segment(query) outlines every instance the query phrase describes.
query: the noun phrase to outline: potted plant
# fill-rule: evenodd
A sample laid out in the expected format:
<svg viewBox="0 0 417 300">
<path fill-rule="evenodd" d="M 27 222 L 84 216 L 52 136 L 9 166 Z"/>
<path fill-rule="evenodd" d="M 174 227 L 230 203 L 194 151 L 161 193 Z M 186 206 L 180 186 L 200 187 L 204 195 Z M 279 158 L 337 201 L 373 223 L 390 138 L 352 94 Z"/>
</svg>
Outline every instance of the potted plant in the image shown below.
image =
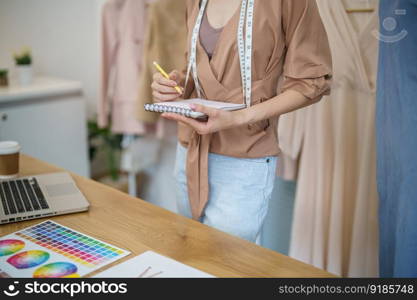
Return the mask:
<svg viewBox="0 0 417 300">
<path fill-rule="evenodd" d="M 14 52 L 14 57 L 17 69 L 18 77 L 18 78 L 20 85 L 30 85 L 32 82 L 33 77 L 32 62 L 32 57 L 31 52 L 29 48 L 25 48 L 20 51 L 21 52 L 15 53 Z"/>
<path fill-rule="evenodd" d="M 8 70 L 6 69 L 0 69 L 0 87 L 4 87 L 8 86 Z"/>
<path fill-rule="evenodd" d="M 90 156 L 90 161 L 92 162 L 96 156 L 99 151 L 104 151 L 106 158 L 106 168 L 113 181 L 117 181 L 119 178 L 119 167 L 120 163 L 121 143 L 124 136 L 117 134 L 113 134 L 110 129 L 110 127 L 102 128 L 99 127 L 96 120 L 89 120 L 88 123 L 89 152 Z"/>
</svg>

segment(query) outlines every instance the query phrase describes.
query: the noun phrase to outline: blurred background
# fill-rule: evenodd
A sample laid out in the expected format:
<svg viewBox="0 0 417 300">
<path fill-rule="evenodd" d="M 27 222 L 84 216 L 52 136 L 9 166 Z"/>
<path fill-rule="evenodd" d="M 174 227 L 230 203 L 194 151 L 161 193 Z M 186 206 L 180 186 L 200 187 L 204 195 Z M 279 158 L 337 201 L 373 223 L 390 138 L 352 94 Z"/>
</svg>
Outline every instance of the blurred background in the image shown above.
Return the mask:
<svg viewBox="0 0 417 300">
<path fill-rule="evenodd" d="M 151 62 L 156 61 L 166 70 L 183 69 L 186 64 L 184 53 L 186 47 L 185 0 L 0 0 L 0 140 L 17 140 L 22 146 L 22 152 L 98 181 L 176 213 L 174 170 L 176 146 L 176 124 L 159 120 L 157 115 L 144 112 L 142 105 L 152 100 L 150 86 L 154 69 Z M 375 166 L 375 110 L 378 40 L 372 33 L 378 29 L 378 0 L 317 0 L 328 33 L 335 64 L 333 94 L 323 99 L 321 103 L 281 118 L 279 132 L 283 153 L 269 212 L 261 237 L 261 245 L 343 276 L 378 276 L 377 200 Z"/>
<path fill-rule="evenodd" d="M 150 125 L 147 132 L 151 137 L 144 143 L 151 153 L 149 159 L 135 162 L 131 148 L 141 147 L 133 142 L 145 134 L 144 123 L 136 122 L 135 112 L 139 89 L 138 75 L 141 69 L 144 39 L 146 34 L 146 17 L 151 1 L 61 0 L 0 0 L 0 69 L 7 70 L 8 88 L 1 89 L 2 124 L 0 130 L 2 140 L 12 139 L 21 142 L 25 153 L 58 165 L 77 173 L 103 182 L 128 193 L 129 171 L 135 171 L 131 177 L 131 185 L 141 183 L 131 188 L 131 193 L 141 192 L 145 196 L 150 193 L 143 189 L 144 182 L 149 182 L 158 172 L 159 181 L 167 185 L 172 184 L 171 169 L 175 153 L 175 145 L 173 144 L 166 170 L 153 170 L 156 157 L 160 158 L 161 139 L 156 138 L 156 125 Z M 174 195 L 168 193 L 163 195 L 148 196 L 147 199 L 175 211 Z M 27 53 L 31 58 L 31 63 L 19 65 L 14 56 Z M 130 105 L 115 117 L 111 112 L 123 106 L 123 102 Z M 116 124 L 121 118 L 127 117 L 128 121 L 112 126 L 114 116 Z M 112 90 L 118 90 L 122 98 L 112 94 Z M 120 73 L 124 74 L 124 79 L 115 79 Z M 125 62 L 120 62 L 120 57 L 125 57 Z M 151 191 L 153 185 L 147 185 Z"/>
</svg>

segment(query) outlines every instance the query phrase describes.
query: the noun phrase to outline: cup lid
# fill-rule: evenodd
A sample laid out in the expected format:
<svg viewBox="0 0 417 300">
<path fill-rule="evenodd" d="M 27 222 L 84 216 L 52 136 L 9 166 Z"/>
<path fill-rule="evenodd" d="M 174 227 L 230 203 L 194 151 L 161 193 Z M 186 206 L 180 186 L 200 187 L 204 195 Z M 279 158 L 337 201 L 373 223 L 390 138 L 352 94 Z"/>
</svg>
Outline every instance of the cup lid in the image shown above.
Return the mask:
<svg viewBox="0 0 417 300">
<path fill-rule="evenodd" d="M 1 141 L 0 144 L 0 155 L 14 154 L 20 151 L 21 147 L 20 147 L 18 142 L 10 141 Z"/>
</svg>

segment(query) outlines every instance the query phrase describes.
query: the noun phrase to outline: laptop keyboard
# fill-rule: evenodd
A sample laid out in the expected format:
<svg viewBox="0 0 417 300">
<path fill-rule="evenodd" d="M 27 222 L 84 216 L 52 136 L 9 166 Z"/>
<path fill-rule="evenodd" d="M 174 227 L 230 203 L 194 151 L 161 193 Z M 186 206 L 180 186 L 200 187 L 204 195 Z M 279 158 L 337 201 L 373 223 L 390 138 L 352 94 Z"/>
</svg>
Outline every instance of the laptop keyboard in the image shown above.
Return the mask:
<svg viewBox="0 0 417 300">
<path fill-rule="evenodd" d="M 4 211 L 6 215 L 28 212 L 43 210 L 50 208 L 41 190 L 36 178 L 30 178 L 28 179 L 20 179 L 4 181 L 0 182 L 0 193 L 1 203 Z"/>
</svg>

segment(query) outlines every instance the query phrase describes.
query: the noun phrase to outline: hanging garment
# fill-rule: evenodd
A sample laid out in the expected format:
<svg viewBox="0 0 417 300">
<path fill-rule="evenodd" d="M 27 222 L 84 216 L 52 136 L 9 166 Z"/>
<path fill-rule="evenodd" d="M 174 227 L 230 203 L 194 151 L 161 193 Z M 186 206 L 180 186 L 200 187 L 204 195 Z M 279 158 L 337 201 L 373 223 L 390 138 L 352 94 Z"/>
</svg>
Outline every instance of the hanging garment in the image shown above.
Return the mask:
<svg viewBox="0 0 417 300">
<path fill-rule="evenodd" d="M 372 14 L 348 15 L 346 11 L 348 7 L 358 7 L 364 1 L 350 0 L 346 1 L 321 0 L 317 1 L 329 38 L 334 64 L 334 81 L 331 95 L 323 99 L 321 103 L 301 110 L 291 116 L 299 120 L 288 120 L 279 125 L 296 124 L 293 128 L 280 127 L 280 133 L 299 134 L 282 140 L 296 143 L 292 145 L 282 145 L 283 150 L 288 148 L 292 161 L 299 155 L 298 177 L 290 253 L 292 257 L 339 275 L 357 277 L 377 276 L 378 272 L 377 261 L 378 254 L 375 137 L 375 90 L 378 43 L 372 33 L 378 26 L 377 12 Z M 371 6 L 376 8 L 376 1 L 370 1 Z"/>
<path fill-rule="evenodd" d="M 377 115 L 378 187 L 380 199 L 380 276 L 385 277 L 417 277 L 417 161 L 416 157 L 417 149 L 417 67 L 417 0 L 381 0 L 380 13 L 381 27 L 379 36 L 380 42 L 380 50 L 378 88 Z"/>
<path fill-rule="evenodd" d="M 102 62 L 101 97 L 98 103 L 98 123 L 100 127 L 107 127 L 111 123 L 111 128 L 114 133 L 126 134 L 143 134 L 145 130 L 144 126 L 135 119 L 135 107 L 137 99 L 137 93 L 139 76 L 141 68 L 141 62 L 143 43 L 145 32 L 147 9 L 147 4 L 153 0 L 110 0 L 104 4 L 102 12 Z"/>
<path fill-rule="evenodd" d="M 149 19 L 145 41 L 143 60 L 143 70 L 140 77 L 138 99 L 136 105 L 136 118 L 140 121 L 154 123 L 159 119 L 159 114 L 144 111 L 144 104 L 151 102 L 153 98 L 152 93 L 151 85 L 153 81 L 153 75 L 156 71 L 153 62 L 156 61 L 168 72 L 172 70 L 177 70 L 182 71 L 186 66 L 186 59 L 184 54 L 186 50 L 187 29 L 186 28 L 186 0 L 163 0 L 151 4 L 149 10 Z M 159 122 L 158 126 L 161 127 L 165 122 Z M 164 127 L 172 127 L 172 121 L 170 121 L 171 126 Z"/>
<path fill-rule="evenodd" d="M 331 58 L 326 33 L 320 18 L 315 1 L 303 0 L 263 0 L 255 1 L 253 27 L 252 105 L 267 101 L 277 95 L 278 80 L 281 75 L 285 76 L 282 90 L 294 90 L 313 100 L 317 100 L 330 91 L 331 73 Z M 199 135 L 189 127 L 179 124 L 179 142 L 188 149 L 187 164 L 187 179 L 189 196 L 193 217 L 198 220 L 203 214 L 209 196 L 208 179 L 208 152 L 238 158 L 257 158 L 279 155 L 279 150 L 276 130 L 278 121 L 277 117 L 255 123 L 207 135 Z M 237 52 L 237 35 L 240 10 L 239 8 L 223 29 L 218 41 L 215 53 L 210 61 L 199 40 L 197 44 L 197 63 L 199 82 L 207 99 L 243 104 L 239 56 Z M 187 6 L 188 24 L 188 46 L 191 41 L 191 36 L 199 11 L 198 1 L 189 0 Z M 196 97 L 195 89 L 189 85 L 185 92 L 186 98 Z M 273 37 L 266 40 L 265 36 Z"/>
</svg>

